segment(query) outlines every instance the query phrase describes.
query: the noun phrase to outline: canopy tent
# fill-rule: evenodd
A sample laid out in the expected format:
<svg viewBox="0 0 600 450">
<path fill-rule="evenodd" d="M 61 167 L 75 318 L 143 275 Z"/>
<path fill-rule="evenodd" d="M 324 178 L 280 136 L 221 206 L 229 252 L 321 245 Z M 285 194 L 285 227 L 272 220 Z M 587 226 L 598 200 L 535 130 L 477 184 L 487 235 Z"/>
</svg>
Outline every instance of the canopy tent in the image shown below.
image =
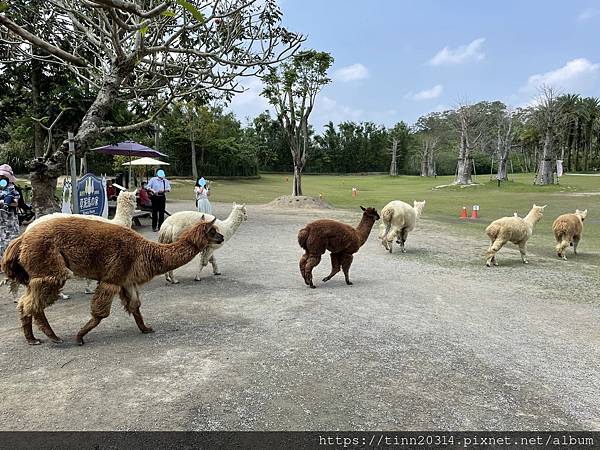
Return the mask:
<svg viewBox="0 0 600 450">
<path fill-rule="evenodd" d="M 115 144 L 112 144 L 92 149 L 92 150 L 102 154 L 128 156 L 129 158 L 129 162 L 131 162 L 131 157 L 158 157 L 162 156 L 164 157 L 168 156 L 164 154 L 134 141 L 129 140 Z M 131 169 L 132 165 L 129 165 L 129 174 L 128 187 L 131 188 Z"/>
<path fill-rule="evenodd" d="M 143 157 L 138 159 L 127 162 L 121 165 L 126 166 L 161 166 L 163 165 L 168 166 L 171 164 L 156 159 L 147 157 Z M 145 169 L 147 181 L 148 181 L 148 174 Z"/>
</svg>

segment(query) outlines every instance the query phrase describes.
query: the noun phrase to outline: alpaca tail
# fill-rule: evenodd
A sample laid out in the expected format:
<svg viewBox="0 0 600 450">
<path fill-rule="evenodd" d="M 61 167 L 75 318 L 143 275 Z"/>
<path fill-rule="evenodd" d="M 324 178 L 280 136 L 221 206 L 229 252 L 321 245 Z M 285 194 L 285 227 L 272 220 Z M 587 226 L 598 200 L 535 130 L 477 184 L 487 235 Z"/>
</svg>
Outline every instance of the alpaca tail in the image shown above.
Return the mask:
<svg viewBox="0 0 600 450">
<path fill-rule="evenodd" d="M 306 228 L 304 228 L 299 231 L 298 236 L 298 242 L 301 248 L 305 249 L 303 250 L 308 250 L 307 245 L 307 240 L 309 236 L 309 230 Z"/>
<path fill-rule="evenodd" d="M 387 224 L 391 223 L 394 213 L 394 212 L 393 208 L 384 208 L 384 209 L 381 214 L 382 221 Z"/>
<path fill-rule="evenodd" d="M 1 267 L 3 271 L 6 275 L 10 283 L 10 288 L 11 292 L 16 293 L 16 289 L 18 288 L 18 284 L 27 285 L 29 282 L 29 275 L 20 263 L 19 260 L 21 251 L 22 237 L 18 237 L 12 241 L 6 249 L 2 260 Z"/>
</svg>

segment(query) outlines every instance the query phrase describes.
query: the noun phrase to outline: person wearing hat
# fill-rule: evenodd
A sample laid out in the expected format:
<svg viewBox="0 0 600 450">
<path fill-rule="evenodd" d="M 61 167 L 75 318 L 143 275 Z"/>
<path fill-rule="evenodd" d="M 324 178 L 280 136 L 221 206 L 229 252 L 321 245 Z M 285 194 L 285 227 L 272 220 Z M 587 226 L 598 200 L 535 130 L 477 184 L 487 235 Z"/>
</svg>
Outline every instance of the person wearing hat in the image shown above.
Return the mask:
<svg viewBox="0 0 600 450">
<path fill-rule="evenodd" d="M 150 179 L 147 186 L 147 191 L 149 192 L 152 205 L 152 227 L 155 232 L 159 230 L 164 220 L 166 201 L 166 193 L 171 191 L 171 187 L 169 182 L 166 178 L 165 172 L 161 169 L 156 172 L 156 176 Z"/>
<path fill-rule="evenodd" d="M 20 232 L 17 212 L 16 209 L 20 195 L 15 186 L 16 178 L 11 167 L 7 164 L 0 165 L 0 261 L 4 252 L 9 243 L 18 236 Z"/>
</svg>

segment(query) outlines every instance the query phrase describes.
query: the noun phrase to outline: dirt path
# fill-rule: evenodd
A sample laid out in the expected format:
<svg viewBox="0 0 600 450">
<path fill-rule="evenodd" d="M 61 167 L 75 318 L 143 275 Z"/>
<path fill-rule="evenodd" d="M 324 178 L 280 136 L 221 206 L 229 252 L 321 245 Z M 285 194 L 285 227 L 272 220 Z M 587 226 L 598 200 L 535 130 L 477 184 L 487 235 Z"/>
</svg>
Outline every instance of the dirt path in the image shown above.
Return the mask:
<svg viewBox="0 0 600 450">
<path fill-rule="evenodd" d="M 7 430 L 99 430 L 454 429 L 600 429 L 600 309 L 598 267 L 587 264 L 585 254 L 566 263 L 553 259 L 550 248 L 531 255 L 529 267 L 521 264 L 516 249 L 504 249 L 499 255 L 500 268 L 485 269 L 482 256 L 487 243 L 449 235 L 444 227 L 425 220 L 408 238 L 408 254 L 386 254 L 373 234 L 355 258 L 350 274 L 355 286 L 346 286 L 341 275 L 313 290 L 305 288 L 296 265 L 301 252 L 296 241 L 297 230 L 308 221 L 324 215 L 355 223 L 360 215 L 337 211 L 305 211 L 286 214 L 261 207 L 249 207 L 249 219 L 218 255 L 222 276 L 214 278 L 208 269 L 201 282 L 193 282 L 194 263 L 177 271 L 182 284 L 169 287 L 158 277 L 143 288 L 142 313 L 157 333 L 143 336 L 115 301 L 112 315 L 90 334 L 84 347 L 77 347 L 70 339 L 89 317 L 89 296 L 82 294 L 84 282 L 71 282 L 66 289 L 73 297 L 46 310 L 49 320 L 59 335 L 70 340 L 62 345 L 26 346 L 12 301 L 2 289 L 0 335 L 0 428 Z M 318 281 L 330 271 L 328 256 L 314 272 Z M 217 216 L 226 216 L 230 205 L 216 205 Z M 532 248 L 543 248 L 534 238 Z M 154 236 L 146 227 L 144 235 Z"/>
</svg>

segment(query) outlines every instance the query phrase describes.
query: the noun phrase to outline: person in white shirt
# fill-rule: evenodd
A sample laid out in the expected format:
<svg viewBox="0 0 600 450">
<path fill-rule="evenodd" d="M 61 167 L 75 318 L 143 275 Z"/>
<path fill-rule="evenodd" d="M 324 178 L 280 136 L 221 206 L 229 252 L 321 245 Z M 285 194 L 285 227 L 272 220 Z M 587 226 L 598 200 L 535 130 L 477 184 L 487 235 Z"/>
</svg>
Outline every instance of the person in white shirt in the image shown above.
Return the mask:
<svg viewBox="0 0 600 450">
<path fill-rule="evenodd" d="M 166 178 L 165 172 L 161 169 L 157 171 L 156 176 L 150 179 L 147 186 L 147 191 L 149 192 L 152 205 L 152 227 L 155 232 L 159 230 L 164 220 L 166 201 L 166 193 L 171 191 L 171 187 L 169 182 Z"/>
</svg>

